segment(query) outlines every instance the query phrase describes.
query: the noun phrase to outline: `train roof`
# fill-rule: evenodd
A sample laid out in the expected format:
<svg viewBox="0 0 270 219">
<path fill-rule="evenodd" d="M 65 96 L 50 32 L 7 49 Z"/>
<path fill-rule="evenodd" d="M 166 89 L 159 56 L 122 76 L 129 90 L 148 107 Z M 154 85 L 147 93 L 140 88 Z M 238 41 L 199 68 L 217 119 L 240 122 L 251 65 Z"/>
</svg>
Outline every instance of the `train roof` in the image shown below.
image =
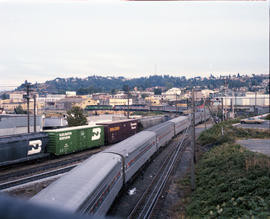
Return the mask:
<svg viewBox="0 0 270 219">
<path fill-rule="evenodd" d="M 136 119 L 127 119 L 123 120 L 117 120 L 113 121 L 99 122 L 95 123 L 98 125 L 104 125 L 115 124 L 127 122 L 135 122 L 139 120 Z"/>
<path fill-rule="evenodd" d="M 169 120 L 171 122 L 179 122 L 189 118 L 188 116 L 179 116 L 179 117 Z"/>
<path fill-rule="evenodd" d="M 115 166 L 119 163 L 121 163 L 121 159 L 119 155 L 112 154 L 106 153 L 99 153 L 92 156 L 81 164 L 74 168 L 69 172 L 64 175 L 44 189 L 32 198 L 31 199 L 32 202 L 43 204 L 57 208 L 61 209 L 65 209 L 73 212 L 78 211 L 84 202 L 88 197 L 92 195 L 95 190 L 102 182 Z"/>
<path fill-rule="evenodd" d="M 155 137 L 155 133 L 150 131 L 142 131 L 138 133 L 118 143 L 113 145 L 109 148 L 103 151 L 103 152 L 108 153 L 112 152 L 113 153 L 122 154 L 120 155 L 126 156 L 130 153 L 138 149 L 138 145 L 142 145 L 143 144 L 148 140 L 149 140 L 154 137 Z"/>
<path fill-rule="evenodd" d="M 4 136 L 0 136 L 0 144 L 11 142 L 18 141 L 28 140 L 30 139 L 46 137 L 48 136 L 48 134 L 43 132 L 39 132 L 35 133 L 28 133 L 12 135 Z"/>
<path fill-rule="evenodd" d="M 80 129 L 85 129 L 89 128 L 100 127 L 100 125 L 86 125 L 84 126 L 77 126 L 65 128 L 56 129 L 52 130 L 44 130 L 44 132 L 51 132 L 49 133 L 53 132 L 56 132 L 69 131 Z"/>
<path fill-rule="evenodd" d="M 156 131 L 160 129 L 160 128 L 164 128 L 164 127 L 172 125 L 171 123 L 168 123 L 168 121 L 166 122 L 164 122 L 151 127 L 146 129 L 145 131 Z"/>
</svg>

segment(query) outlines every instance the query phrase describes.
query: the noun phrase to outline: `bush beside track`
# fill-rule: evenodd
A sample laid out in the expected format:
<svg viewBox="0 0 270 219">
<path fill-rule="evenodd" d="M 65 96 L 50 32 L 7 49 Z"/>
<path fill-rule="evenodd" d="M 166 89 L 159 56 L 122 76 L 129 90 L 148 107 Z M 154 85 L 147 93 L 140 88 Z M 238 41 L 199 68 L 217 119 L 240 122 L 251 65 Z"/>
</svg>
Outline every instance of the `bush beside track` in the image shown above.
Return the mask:
<svg viewBox="0 0 270 219">
<path fill-rule="evenodd" d="M 270 114 L 266 114 L 268 115 L 263 118 L 263 119 L 268 120 L 270 120 Z"/>
<path fill-rule="evenodd" d="M 175 206 L 178 210 L 177 217 L 183 218 L 187 217 L 192 218 L 250 218 L 255 217 L 263 218 L 270 217 L 270 158 L 264 155 L 248 151 L 244 148 L 234 143 L 236 138 L 262 138 L 269 137 L 269 132 L 260 132 L 256 130 L 245 129 L 241 129 L 231 126 L 238 120 L 233 120 L 220 123 L 205 131 L 200 135 L 199 140 L 200 144 L 216 146 L 204 154 L 196 166 L 196 190 L 191 194 L 190 190 L 189 179 L 187 178 L 179 182 L 179 189 L 187 191 L 182 200 Z M 222 126 L 224 135 L 222 135 Z M 184 207 L 179 206 L 184 204 Z"/>
<path fill-rule="evenodd" d="M 269 134 L 270 134 L 269 130 L 267 131 L 258 130 L 254 129 L 248 129 L 238 128 L 232 125 L 235 123 L 237 123 L 241 120 L 236 119 L 235 120 L 231 120 L 223 122 L 220 123 L 215 125 L 209 129 L 206 130 L 201 133 L 198 139 L 198 143 L 202 145 L 220 145 L 224 143 L 231 143 L 235 142 L 236 139 L 243 138 L 269 138 Z M 222 128 L 223 130 L 223 136 L 222 133 Z"/>
</svg>

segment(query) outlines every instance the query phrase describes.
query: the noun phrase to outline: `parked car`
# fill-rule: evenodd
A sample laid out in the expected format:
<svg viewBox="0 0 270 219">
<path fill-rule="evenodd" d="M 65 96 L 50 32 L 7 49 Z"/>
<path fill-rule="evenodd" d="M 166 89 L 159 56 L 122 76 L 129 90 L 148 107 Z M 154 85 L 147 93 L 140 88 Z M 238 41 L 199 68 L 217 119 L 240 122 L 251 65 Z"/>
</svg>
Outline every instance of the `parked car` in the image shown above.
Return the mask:
<svg viewBox="0 0 270 219">
<path fill-rule="evenodd" d="M 261 124 L 265 121 L 264 120 L 257 118 L 250 117 L 252 118 L 242 119 L 240 122 L 243 124 Z"/>
</svg>

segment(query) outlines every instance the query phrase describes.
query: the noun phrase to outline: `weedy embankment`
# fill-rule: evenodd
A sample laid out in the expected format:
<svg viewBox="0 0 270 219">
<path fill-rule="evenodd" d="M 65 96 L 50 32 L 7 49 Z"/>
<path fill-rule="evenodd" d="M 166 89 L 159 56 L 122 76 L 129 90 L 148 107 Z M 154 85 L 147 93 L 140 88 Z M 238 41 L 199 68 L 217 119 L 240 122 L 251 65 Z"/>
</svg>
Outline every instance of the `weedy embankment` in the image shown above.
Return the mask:
<svg viewBox="0 0 270 219">
<path fill-rule="evenodd" d="M 253 218 L 251 217 L 261 218 L 270 217 L 270 158 L 264 155 L 248 151 L 244 148 L 234 143 L 237 138 L 264 138 L 269 137 L 269 132 L 262 132 L 254 130 L 244 129 L 240 129 L 232 126 L 235 120 L 220 123 L 203 132 L 198 139 L 200 144 L 205 145 L 210 144 L 215 146 L 212 149 L 204 154 L 196 166 L 196 188 L 193 193 L 187 192 L 183 198 L 178 204 L 185 207 L 179 207 L 175 206 L 179 211 L 176 217 L 205 218 Z M 188 177 L 179 183 L 179 189 L 184 189 L 190 192 Z"/>
</svg>

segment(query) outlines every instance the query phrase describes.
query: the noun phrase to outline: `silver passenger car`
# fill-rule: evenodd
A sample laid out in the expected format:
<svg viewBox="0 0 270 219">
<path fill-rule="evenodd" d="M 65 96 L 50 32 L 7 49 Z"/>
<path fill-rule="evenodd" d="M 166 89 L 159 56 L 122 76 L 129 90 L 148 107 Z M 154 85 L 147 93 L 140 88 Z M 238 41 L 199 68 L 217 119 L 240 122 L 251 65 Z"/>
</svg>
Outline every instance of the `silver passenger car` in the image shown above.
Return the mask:
<svg viewBox="0 0 270 219">
<path fill-rule="evenodd" d="M 174 136 L 174 123 L 168 122 L 163 123 L 159 124 L 147 129 L 146 131 L 152 131 L 156 134 L 157 142 L 157 146 L 158 148 L 166 145 Z"/>
<path fill-rule="evenodd" d="M 121 167 L 122 167 L 121 158 L 119 155 L 106 153 L 99 153 L 94 155 L 56 181 L 33 197 L 31 201 L 42 204 L 49 205 L 49 206 L 74 212 L 88 213 L 98 215 L 105 215 L 121 188 L 123 184 L 123 179 Z"/>
<path fill-rule="evenodd" d="M 178 134 L 187 128 L 190 124 L 190 120 L 188 116 L 180 116 L 178 117 L 173 119 L 168 122 L 170 122 L 174 123 L 174 135 L 177 135 Z"/>
<path fill-rule="evenodd" d="M 152 126 L 156 125 L 165 121 L 165 116 L 146 116 L 148 117 L 144 117 L 140 119 L 140 123 L 141 123 L 144 129 L 148 128 Z"/>
<path fill-rule="evenodd" d="M 109 153 L 118 154 L 122 156 L 124 164 L 125 174 L 125 182 L 126 182 L 131 179 L 134 174 L 136 173 L 139 168 L 143 166 L 146 162 L 156 151 L 156 137 L 154 132 L 147 131 L 143 131 L 136 134 L 134 135 L 121 142 L 120 142 L 105 150 L 101 153 Z"/>
</svg>

